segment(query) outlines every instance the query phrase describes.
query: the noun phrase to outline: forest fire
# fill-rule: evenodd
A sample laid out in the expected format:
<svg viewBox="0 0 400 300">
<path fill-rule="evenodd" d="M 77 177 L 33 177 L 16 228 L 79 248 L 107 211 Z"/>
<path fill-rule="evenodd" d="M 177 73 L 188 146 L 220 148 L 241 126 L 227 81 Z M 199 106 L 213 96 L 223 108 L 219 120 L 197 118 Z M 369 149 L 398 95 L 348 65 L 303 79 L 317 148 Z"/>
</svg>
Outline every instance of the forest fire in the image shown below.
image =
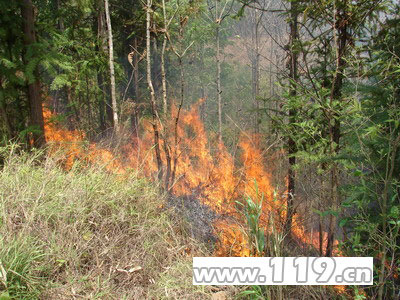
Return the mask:
<svg viewBox="0 0 400 300">
<path fill-rule="evenodd" d="M 235 165 L 235 159 L 228 151 L 224 145 L 218 143 L 215 148 L 211 148 L 206 131 L 199 115 L 198 110 L 201 100 L 189 110 L 182 109 L 179 125 L 176 129 L 179 138 L 175 148 L 171 147 L 174 143 L 172 135 L 163 134 L 161 141 L 165 149 L 165 142 L 177 159 L 174 181 L 171 185 L 172 194 L 178 197 L 195 195 L 201 202 L 217 214 L 227 218 L 219 218 L 213 225 L 218 239 L 215 255 L 220 256 L 250 256 L 252 252 L 250 243 L 244 229 L 244 219 L 237 207 L 237 201 L 242 201 L 245 196 L 249 197 L 256 203 L 262 202 L 262 212 L 259 223 L 266 233 L 271 233 L 272 225 L 276 231 L 282 231 L 282 225 L 285 219 L 285 206 L 284 193 L 275 192 L 271 182 L 271 174 L 266 170 L 262 151 L 258 145 L 259 137 L 245 134 L 241 136 L 239 146 L 241 150 L 239 167 Z M 77 130 L 73 131 L 62 129 L 53 122 L 53 116 L 49 109 L 45 108 L 44 112 L 46 141 L 50 144 L 50 154 L 60 149 L 65 150 L 64 169 L 70 169 L 76 160 L 87 163 L 104 165 L 108 171 L 122 175 L 129 169 L 134 169 L 144 176 L 155 179 L 158 170 L 156 160 L 153 154 L 153 136 L 152 127 L 149 121 L 144 121 L 141 125 L 143 129 L 143 133 L 140 138 L 132 137 L 131 141 L 121 147 L 118 155 L 93 143 L 88 145 L 84 143 L 85 135 Z M 319 240 L 317 235 L 311 236 L 306 235 L 297 214 L 294 219 L 293 236 L 303 243 L 319 248 Z M 166 153 L 162 152 L 162 161 L 166 160 Z M 172 108 L 172 115 L 176 115 L 176 108 Z M 166 123 L 165 127 L 174 125 Z"/>
<path fill-rule="evenodd" d="M 325 298 L 400 299 L 400 71 L 400 1 L 198 0 L 146 0 L 126 2 L 121 0 L 73 1 L 1 1 L 0 60 L 0 294 L 0 299 L 65 299 L 98 295 L 108 299 L 209 299 L 222 292 L 223 298 L 230 299 L 252 295 L 260 299 Z M 214 285 L 193 287 L 193 272 L 182 272 L 196 267 L 192 258 L 197 256 L 229 257 L 225 261 L 241 261 L 233 257 L 256 257 L 258 261 L 277 258 L 300 257 L 299 264 L 289 263 L 300 272 L 305 266 L 305 276 L 296 276 L 296 283 L 308 286 L 263 288 L 241 287 L 215 289 Z M 340 284 L 345 295 L 337 297 L 338 289 L 314 287 L 308 267 L 322 278 L 322 269 L 330 273 L 329 263 L 315 266 L 315 262 L 336 261 L 328 284 Z M 368 276 L 355 276 L 350 280 L 336 268 L 344 261 L 352 262 L 350 267 L 367 269 Z M 295 283 L 285 279 L 278 285 Z"/>
</svg>

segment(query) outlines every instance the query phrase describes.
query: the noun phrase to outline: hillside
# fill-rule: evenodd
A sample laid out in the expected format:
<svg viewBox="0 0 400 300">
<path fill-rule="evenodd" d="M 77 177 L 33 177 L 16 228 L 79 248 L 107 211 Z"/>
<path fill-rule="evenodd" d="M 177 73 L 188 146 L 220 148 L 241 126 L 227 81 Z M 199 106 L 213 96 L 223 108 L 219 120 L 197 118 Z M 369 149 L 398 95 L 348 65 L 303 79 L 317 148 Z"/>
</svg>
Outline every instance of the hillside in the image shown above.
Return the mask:
<svg viewBox="0 0 400 300">
<path fill-rule="evenodd" d="M 1 299 L 181 299 L 210 299 L 211 290 L 192 286 L 191 255 L 202 255 L 201 246 L 191 239 L 184 221 L 169 209 L 163 208 L 164 198 L 154 185 L 132 173 L 124 181 L 101 167 L 80 168 L 77 164 L 68 173 L 60 168 L 56 159 L 44 156 L 43 152 L 24 153 L 15 145 L 0 149 L 3 161 L 0 172 L 0 290 L 6 288 L 10 297 L 4 292 Z"/>
</svg>

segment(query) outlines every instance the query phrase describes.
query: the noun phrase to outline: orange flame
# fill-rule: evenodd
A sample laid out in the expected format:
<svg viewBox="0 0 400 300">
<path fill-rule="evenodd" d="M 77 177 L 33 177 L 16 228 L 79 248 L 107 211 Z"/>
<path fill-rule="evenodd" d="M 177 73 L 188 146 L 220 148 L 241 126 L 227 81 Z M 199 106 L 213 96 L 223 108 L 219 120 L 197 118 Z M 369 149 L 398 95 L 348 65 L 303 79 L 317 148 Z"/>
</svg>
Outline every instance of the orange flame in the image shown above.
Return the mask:
<svg viewBox="0 0 400 300">
<path fill-rule="evenodd" d="M 281 230 L 280 226 L 285 218 L 286 206 L 282 195 L 274 195 L 274 188 L 271 183 L 271 175 L 267 170 L 264 160 L 264 155 L 260 147 L 260 136 L 242 134 L 239 145 L 241 150 L 241 167 L 235 166 L 235 160 L 222 143 L 216 143 L 216 147 L 212 148 L 203 123 L 199 115 L 198 110 L 201 100 L 189 110 L 181 109 L 179 123 L 176 129 L 178 140 L 174 137 L 175 120 L 178 110 L 174 105 L 171 110 L 171 118 L 163 124 L 164 128 L 161 132 L 161 149 L 165 146 L 169 149 L 172 156 L 172 164 L 176 157 L 175 178 L 171 185 L 173 193 L 177 196 L 188 195 L 196 195 L 198 199 L 220 215 L 230 217 L 216 221 L 214 226 L 219 239 L 215 253 L 219 256 L 250 256 L 251 251 L 248 238 L 242 228 L 243 218 L 235 207 L 236 200 L 241 201 L 244 195 L 251 197 L 258 204 L 263 196 L 262 211 L 259 224 L 269 233 L 270 219 L 273 215 L 275 229 Z M 56 125 L 51 111 L 44 107 L 45 131 L 45 139 L 51 146 L 50 154 L 62 148 L 66 153 L 63 163 L 65 169 L 69 170 L 77 159 L 92 164 L 98 163 L 103 164 L 108 171 L 122 175 L 130 169 L 138 170 L 145 176 L 149 178 L 155 178 L 158 171 L 156 160 L 153 153 L 153 131 L 151 123 L 145 120 L 141 125 L 143 132 L 140 137 L 132 137 L 132 141 L 122 146 L 120 152 L 124 154 L 117 157 L 114 153 L 93 143 L 85 146 L 85 136 L 82 132 L 63 129 Z M 295 216 L 293 234 L 300 240 L 311 245 L 318 246 L 317 236 L 306 237 L 305 231 L 300 222 L 299 216 Z M 162 151 L 162 160 L 166 162 L 166 153 Z"/>
</svg>

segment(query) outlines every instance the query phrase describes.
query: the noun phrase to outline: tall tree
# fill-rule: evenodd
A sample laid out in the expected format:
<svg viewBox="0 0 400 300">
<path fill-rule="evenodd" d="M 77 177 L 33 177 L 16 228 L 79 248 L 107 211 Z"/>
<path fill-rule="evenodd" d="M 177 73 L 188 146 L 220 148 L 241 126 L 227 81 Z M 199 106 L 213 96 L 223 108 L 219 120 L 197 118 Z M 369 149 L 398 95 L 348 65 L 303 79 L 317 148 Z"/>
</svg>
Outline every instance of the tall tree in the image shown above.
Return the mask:
<svg viewBox="0 0 400 300">
<path fill-rule="evenodd" d="M 41 94 L 38 67 L 36 63 L 33 74 L 34 78 L 28 78 L 27 88 L 28 90 L 28 97 L 30 112 L 30 125 L 32 126 L 33 132 L 32 136 L 34 145 L 38 147 L 42 146 L 45 142 L 44 135 L 44 125 Z M 35 58 L 27 55 L 29 53 L 35 53 L 34 49 L 36 41 L 34 8 L 31 0 L 23 0 L 21 7 L 21 13 L 23 20 L 24 41 L 26 46 L 26 50 L 24 56 L 25 64 L 30 59 Z M 32 51 L 28 51 L 29 48 Z"/>
<path fill-rule="evenodd" d="M 289 25 L 290 29 L 289 46 L 289 81 L 290 79 L 289 88 L 289 101 L 293 101 L 297 93 L 298 69 L 298 45 L 297 45 L 299 33 L 298 32 L 298 7 L 296 1 L 290 1 L 290 12 Z M 295 180 L 296 178 L 294 168 L 296 161 L 295 155 L 297 150 L 296 144 L 293 135 L 289 135 L 288 142 L 288 154 L 289 158 L 288 161 L 289 165 L 288 170 L 287 203 L 286 228 L 286 232 L 290 232 L 292 226 L 292 222 L 294 211 Z M 296 111 L 293 105 L 289 105 L 289 128 L 294 128 L 296 120 Z"/>
<path fill-rule="evenodd" d="M 164 28 L 163 29 L 164 33 L 163 38 L 163 42 L 161 54 L 161 72 L 162 80 L 163 110 L 163 114 L 167 114 L 168 109 L 167 96 L 167 84 L 166 80 L 165 59 L 165 55 L 168 37 L 167 38 L 169 23 L 167 20 L 167 17 L 165 0 L 162 0 L 163 20 L 163 24 Z"/>
<path fill-rule="evenodd" d="M 113 119 L 112 112 L 107 103 L 108 101 L 106 100 L 107 90 L 105 85 L 103 73 L 102 69 L 99 64 L 96 71 L 97 83 L 100 93 L 98 100 L 99 122 L 99 130 L 103 132 L 106 128 L 106 113 L 108 121 L 111 123 Z M 96 5 L 96 20 L 97 36 L 96 51 L 98 56 L 102 57 L 106 55 L 107 51 L 107 38 L 106 36 L 104 10 L 103 0 L 97 0 Z"/>
<path fill-rule="evenodd" d="M 350 15 L 348 11 L 348 6 L 347 1 L 343 1 L 335 0 L 334 3 L 333 33 L 334 39 L 335 58 L 336 64 L 333 80 L 331 86 L 331 90 L 329 99 L 330 107 L 334 107 L 338 105 L 334 102 L 341 102 L 343 84 L 344 82 L 344 71 L 346 66 L 345 53 L 346 52 L 349 40 L 348 25 L 350 21 Z M 328 114 L 330 119 L 328 125 L 329 123 L 330 154 L 331 152 L 332 158 L 338 154 L 340 147 L 340 139 L 341 135 L 340 128 L 340 111 L 336 110 L 331 110 Z M 332 163 L 331 172 L 331 204 L 334 211 L 338 211 L 339 201 L 339 193 L 338 189 L 339 185 L 339 166 L 336 161 Z M 335 214 L 331 214 L 329 219 L 328 238 L 326 252 L 326 256 L 331 256 L 333 251 L 333 242 L 334 242 L 337 223 Z"/>
<path fill-rule="evenodd" d="M 146 55 L 147 63 L 146 68 L 147 72 L 147 81 L 148 87 L 150 94 L 150 102 L 152 114 L 152 123 L 154 135 L 154 147 L 158 170 L 158 177 L 161 183 L 163 176 L 163 169 L 160 149 L 160 145 L 159 120 L 157 109 L 155 91 L 153 85 L 151 73 L 152 72 L 151 63 L 151 35 L 150 31 L 151 27 L 151 19 L 153 11 L 152 8 L 153 0 L 147 0 L 147 3 L 145 7 L 146 15 Z"/>
<path fill-rule="evenodd" d="M 215 21 L 216 27 L 215 31 L 216 43 L 216 59 L 217 71 L 216 78 L 217 90 L 218 112 L 218 138 L 220 143 L 222 143 L 222 103 L 221 76 L 221 61 L 220 38 L 220 32 L 221 18 L 218 14 L 218 7 L 219 1 L 217 0 L 215 2 Z"/>
<path fill-rule="evenodd" d="M 221 144 L 222 141 L 222 96 L 221 73 L 221 34 L 222 24 L 225 18 L 231 13 L 233 6 L 234 2 L 230 0 L 226 0 L 222 1 L 218 0 L 215 0 L 214 3 L 208 2 L 208 9 L 209 13 L 208 17 L 215 26 L 215 37 L 216 53 L 215 57 L 216 63 L 216 84 L 218 111 L 218 139 Z"/>
<path fill-rule="evenodd" d="M 255 115 L 254 130 L 257 135 L 260 131 L 260 107 L 259 103 L 260 85 L 260 55 L 261 57 L 260 48 L 260 29 L 263 15 L 263 11 L 260 12 L 258 9 L 252 9 L 250 17 L 251 19 L 251 33 L 252 47 L 251 51 L 252 77 L 252 91 L 253 103 L 255 111 Z"/>
<path fill-rule="evenodd" d="M 113 47 L 113 39 L 111 23 L 109 8 L 109 2 L 108 0 L 104 0 L 105 8 L 106 19 L 108 35 L 109 60 L 110 75 L 111 93 L 112 106 L 113 116 L 113 124 L 114 130 L 117 134 L 119 131 L 119 126 L 117 106 L 116 92 L 115 81 L 114 60 Z"/>
</svg>

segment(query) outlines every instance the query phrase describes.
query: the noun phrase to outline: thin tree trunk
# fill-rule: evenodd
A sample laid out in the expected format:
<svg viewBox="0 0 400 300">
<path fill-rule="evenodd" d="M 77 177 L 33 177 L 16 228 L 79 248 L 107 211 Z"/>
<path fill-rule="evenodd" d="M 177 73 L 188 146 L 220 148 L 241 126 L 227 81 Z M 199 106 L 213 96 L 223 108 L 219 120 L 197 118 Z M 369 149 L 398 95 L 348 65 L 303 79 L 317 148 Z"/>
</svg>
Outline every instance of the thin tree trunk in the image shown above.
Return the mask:
<svg viewBox="0 0 400 300">
<path fill-rule="evenodd" d="M 133 110 L 131 116 L 132 135 L 137 137 L 138 131 L 138 112 L 139 104 L 138 106 L 140 96 L 139 91 L 139 59 L 138 55 L 136 51 L 134 51 L 133 58 L 133 63 L 134 91 L 134 97 Z M 135 37 L 134 42 L 134 47 L 137 51 L 138 47 L 138 42 L 137 37 Z"/>
<path fill-rule="evenodd" d="M 45 143 L 44 132 L 44 123 L 42 105 L 40 86 L 38 69 L 36 65 L 34 72 L 34 80 L 32 83 L 28 83 L 27 87 L 28 89 L 28 98 L 30 110 L 30 125 L 36 128 L 32 135 L 33 139 L 33 145 L 37 147 L 41 147 Z M 26 47 L 30 47 L 31 45 L 36 43 L 36 39 L 34 21 L 35 23 L 34 14 L 34 8 L 31 0 L 23 0 L 22 2 L 21 11 L 23 22 L 24 41 Z"/>
<path fill-rule="evenodd" d="M 158 168 L 158 178 L 161 183 L 163 175 L 161 155 L 160 148 L 160 141 L 158 125 L 158 121 L 159 121 L 158 117 L 156 104 L 155 93 L 152 81 L 151 74 L 152 69 L 151 68 L 151 37 L 150 33 L 151 19 L 151 12 L 152 0 L 147 0 L 146 15 L 146 47 L 147 53 L 146 51 L 147 67 L 147 78 L 148 88 L 150 92 L 150 98 L 152 113 L 152 118 L 154 134 L 154 139 L 156 159 Z"/>
<path fill-rule="evenodd" d="M 217 90 L 218 112 L 218 139 L 221 144 L 222 142 L 222 104 L 221 77 L 221 72 L 220 51 L 220 25 L 217 19 L 216 34 L 216 53 L 217 75 Z M 217 1 L 216 4 L 216 11 L 218 11 L 217 8 Z"/>
<path fill-rule="evenodd" d="M 259 100 L 260 90 L 260 60 L 259 43 L 259 39 L 258 26 L 257 24 L 256 31 L 256 53 L 255 74 L 255 96 L 256 116 L 256 133 L 260 132 L 259 126 L 261 121 L 260 110 L 260 104 Z"/>
<path fill-rule="evenodd" d="M 162 49 L 161 54 L 161 69 L 162 91 L 162 95 L 163 99 L 162 104 L 163 108 L 163 112 L 165 119 L 167 116 L 168 109 L 167 102 L 167 86 L 166 82 L 165 59 L 165 54 L 167 42 L 167 35 L 168 33 L 166 11 L 165 0 L 162 0 L 163 17 L 164 27 L 164 33 Z M 164 143 L 163 143 L 165 155 L 166 165 L 166 172 L 164 184 L 165 191 L 169 191 L 169 188 L 171 176 L 171 161 L 172 161 L 170 148 L 168 142 L 169 144 L 169 133 L 165 129 L 163 133 L 164 139 Z"/>
<path fill-rule="evenodd" d="M 334 31 L 334 38 L 336 54 L 336 69 L 332 84 L 330 99 L 330 107 L 333 107 L 334 102 L 340 100 L 342 94 L 342 90 L 344 75 L 344 71 L 346 64 L 344 57 L 344 53 L 347 45 L 347 29 L 346 22 L 343 22 L 345 15 L 345 11 L 347 7 L 347 1 L 340 4 L 345 9 L 339 9 L 338 5 L 340 1 L 336 0 L 334 12 L 335 16 Z M 332 156 L 337 155 L 339 150 L 341 132 L 340 131 L 340 124 L 338 112 L 334 112 L 330 114 L 329 126 L 330 146 L 330 151 Z M 338 190 L 339 182 L 339 165 L 335 160 L 331 167 L 331 192 L 331 209 L 336 212 L 338 210 L 339 202 L 339 194 Z M 332 256 L 336 230 L 337 217 L 332 213 L 329 218 L 328 237 L 326 251 L 326 256 Z"/>
<path fill-rule="evenodd" d="M 97 69 L 97 84 L 101 92 L 100 97 L 98 97 L 99 122 L 99 128 L 102 133 L 106 128 L 106 98 L 105 100 L 106 94 L 106 89 L 104 85 L 104 80 L 102 72 L 100 66 Z M 106 41 L 104 25 L 105 22 L 104 17 L 103 9 L 102 0 L 97 0 L 97 34 L 98 43 L 96 47 L 96 51 L 99 56 L 103 56 L 106 51 L 107 46 L 106 45 Z"/>
<path fill-rule="evenodd" d="M 180 25 L 178 37 L 179 43 L 179 52 L 175 49 L 170 40 L 172 50 L 178 58 L 180 73 L 180 100 L 179 104 L 175 118 L 174 127 L 174 146 L 172 155 L 173 161 L 171 165 L 171 158 L 168 154 L 166 183 L 166 187 L 169 191 L 172 189 L 176 174 L 177 165 L 178 161 L 178 150 L 177 152 L 178 144 L 178 130 L 180 114 L 184 101 L 184 86 L 185 88 L 184 72 L 183 57 L 185 56 L 186 52 L 191 46 L 193 42 L 184 50 L 183 49 L 184 27 L 187 21 L 187 17 L 182 19 L 182 16 L 179 16 L 180 20 Z M 168 29 L 165 25 L 166 33 Z M 176 4 L 180 5 L 179 0 Z M 172 165 L 172 173 L 171 171 L 171 167 Z"/>
<path fill-rule="evenodd" d="M 108 0 L 105 0 L 105 7 L 106 19 L 108 35 L 109 60 L 110 75 L 111 93 L 111 97 L 113 116 L 113 120 L 114 130 L 117 134 L 119 131 L 119 127 L 117 107 L 116 93 L 115 82 L 114 61 L 113 54 L 113 43 L 112 30 L 109 9 L 109 4 Z"/>
<path fill-rule="evenodd" d="M 112 103 L 111 99 L 109 95 L 111 94 L 110 89 L 110 84 L 105 80 L 103 72 L 99 68 L 98 73 L 98 79 L 99 85 L 102 91 L 102 98 L 100 99 L 99 108 L 102 112 L 104 121 L 103 129 L 104 131 L 107 127 L 107 123 L 113 125 L 113 116 Z M 108 51 L 107 41 L 106 24 L 104 9 L 103 0 L 98 0 L 98 29 L 99 51 L 101 56 L 107 55 Z"/>
<path fill-rule="evenodd" d="M 135 50 L 133 57 L 134 71 L 134 87 L 135 85 L 134 92 L 135 99 L 136 103 L 138 101 L 140 97 L 139 90 L 139 59 L 138 55 Z M 138 44 L 137 37 L 135 37 L 134 41 L 134 45 L 135 49 L 138 49 Z"/>
<path fill-rule="evenodd" d="M 167 93 L 166 75 L 165 68 L 165 54 L 166 44 L 167 42 L 165 37 L 164 39 L 162 48 L 161 61 L 161 68 L 162 84 L 163 104 L 163 112 L 166 116 L 168 110 Z"/>
<path fill-rule="evenodd" d="M 184 69 L 183 64 L 182 57 L 179 58 L 180 74 L 181 81 L 180 94 L 180 103 L 183 103 L 184 101 L 184 87 L 185 83 L 184 78 Z"/>
<path fill-rule="evenodd" d="M 89 83 L 89 79 L 87 73 L 86 76 L 86 94 L 87 110 L 88 126 L 90 134 L 92 131 L 92 125 L 91 108 L 90 94 Z"/>
<path fill-rule="evenodd" d="M 260 108 L 258 99 L 259 95 L 260 68 L 259 63 L 260 59 L 259 46 L 259 21 L 260 16 L 258 14 L 258 10 L 254 9 L 253 21 L 252 28 L 252 60 L 252 90 L 253 106 L 255 110 L 254 130 L 256 134 L 259 133 L 260 113 Z"/>
<path fill-rule="evenodd" d="M 166 8 L 165 4 L 165 0 L 162 0 L 163 11 L 164 29 L 164 33 L 162 49 L 161 56 L 161 69 L 162 83 L 163 103 L 163 112 L 165 116 L 167 113 L 168 106 L 167 105 L 167 88 L 166 81 L 165 60 L 165 54 L 167 42 L 167 29 L 168 31 L 167 25 Z"/>
<path fill-rule="evenodd" d="M 273 63 L 271 63 L 275 60 L 273 60 L 274 48 L 274 44 L 272 38 L 270 40 L 270 50 L 269 73 L 269 94 L 271 99 L 273 95 L 273 86 L 272 75 L 273 71 L 272 66 L 273 68 Z"/>
<path fill-rule="evenodd" d="M 290 90 L 289 92 L 290 96 L 290 102 L 294 101 L 292 97 L 296 97 L 297 89 L 296 83 L 298 79 L 298 56 L 295 47 L 296 42 L 298 39 L 298 17 L 297 6 L 295 2 L 291 2 L 290 15 L 290 62 L 289 66 Z M 297 150 L 296 143 L 291 135 L 288 140 L 288 153 L 289 157 L 288 180 L 288 186 L 287 205 L 286 228 L 286 232 L 291 232 L 294 209 L 295 181 L 296 175 L 294 170 L 294 166 L 296 162 L 295 154 Z M 292 107 L 289 111 L 289 127 L 293 127 L 293 123 L 295 122 L 296 111 Z"/>
<path fill-rule="evenodd" d="M 176 170 L 178 161 L 178 155 L 177 151 L 178 145 L 178 129 L 180 114 L 183 105 L 184 99 L 184 71 L 183 67 L 182 56 L 179 56 L 180 73 L 181 79 L 181 97 L 177 112 L 177 114 L 175 118 L 174 131 L 174 139 L 173 166 L 170 183 L 171 187 L 172 186 L 174 182 L 176 174 Z"/>
</svg>

